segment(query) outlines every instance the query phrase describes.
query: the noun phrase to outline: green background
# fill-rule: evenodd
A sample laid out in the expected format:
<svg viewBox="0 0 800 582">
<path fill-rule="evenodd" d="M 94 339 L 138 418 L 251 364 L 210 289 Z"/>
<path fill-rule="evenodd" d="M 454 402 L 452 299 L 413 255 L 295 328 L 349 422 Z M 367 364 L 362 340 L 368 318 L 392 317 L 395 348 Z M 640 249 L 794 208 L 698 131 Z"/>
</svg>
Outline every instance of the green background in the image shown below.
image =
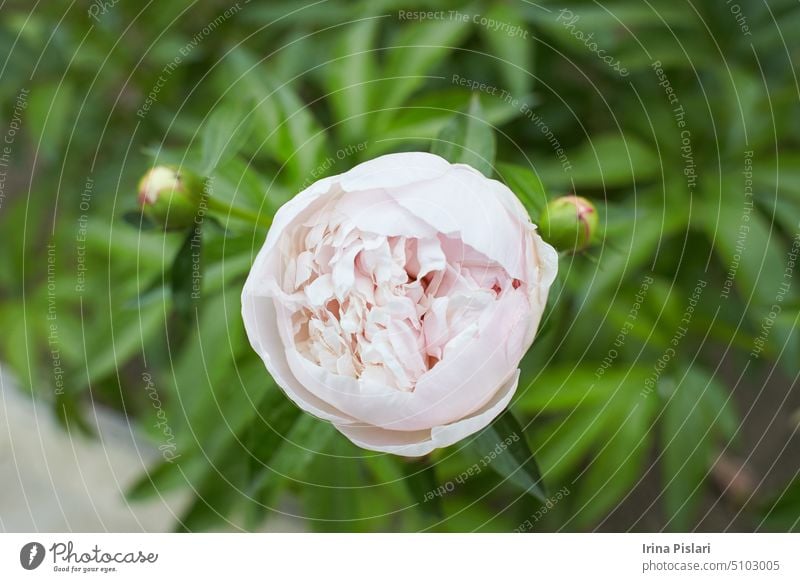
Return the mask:
<svg viewBox="0 0 800 582">
<path fill-rule="evenodd" d="M 800 173 L 797 59 L 800 12 L 795 1 L 439 2 L 120 2 L 9 2 L 0 11 L 0 104 L 3 112 L 0 214 L 0 361 L 71 430 L 92 431 L 91 406 L 111 408 L 128 417 L 159 447 L 170 434 L 177 460 L 148 468 L 129 500 L 182 487 L 196 498 L 175 528 L 184 530 L 255 529 L 277 508 L 301 518 L 305 528 L 327 531 L 786 530 L 800 528 L 798 275 L 792 262 L 800 242 Z M 214 197 L 266 217 L 309 182 L 387 152 L 436 149 L 441 130 L 496 161 L 483 170 L 510 185 L 537 220 L 547 199 L 574 192 L 595 202 L 601 227 L 587 251 L 563 255 L 541 332 L 522 365 L 522 378 L 512 408 L 541 469 L 551 502 L 544 503 L 492 469 L 455 481 L 479 459 L 463 442 L 415 463 L 357 449 L 326 424 L 298 412 L 276 388 L 247 343 L 239 314 L 240 288 L 267 229 L 226 217 L 203 230 L 202 300 L 187 300 L 185 286 L 172 283 L 184 236 L 134 227 L 121 218 L 136 207 L 137 180 L 154 163 L 175 163 L 212 178 Z M 161 425 L 144 377 L 151 379 L 168 426 Z M 412 11 L 441 11 L 442 17 L 406 18 Z M 461 160 L 470 153 L 456 147 L 439 151 Z M 447 493 L 425 502 L 425 493 L 440 487 Z"/>
</svg>

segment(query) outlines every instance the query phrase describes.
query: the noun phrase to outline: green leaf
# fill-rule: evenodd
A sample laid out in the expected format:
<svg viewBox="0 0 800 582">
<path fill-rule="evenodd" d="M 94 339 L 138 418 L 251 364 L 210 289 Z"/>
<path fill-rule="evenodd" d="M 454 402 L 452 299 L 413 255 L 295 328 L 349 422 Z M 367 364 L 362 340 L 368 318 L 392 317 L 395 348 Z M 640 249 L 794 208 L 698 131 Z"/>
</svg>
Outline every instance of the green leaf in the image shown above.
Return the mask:
<svg viewBox="0 0 800 582">
<path fill-rule="evenodd" d="M 247 140 L 252 126 L 250 119 L 252 113 L 239 103 L 223 102 L 212 112 L 203 125 L 201 130 L 202 164 L 204 168 L 203 175 L 209 175 L 218 165 L 222 164 L 237 154 Z"/>
<path fill-rule="evenodd" d="M 533 74 L 533 65 L 536 42 L 527 35 L 527 26 L 523 21 L 519 13 L 519 8 L 517 4 L 496 2 L 486 14 L 486 18 L 507 25 L 507 30 L 494 30 L 487 26 L 480 26 L 479 31 L 488 48 L 487 52 L 499 60 L 490 59 L 491 68 L 497 67 L 509 93 L 519 100 L 531 91 L 534 79 Z M 509 34 L 509 30 L 517 30 L 520 34 Z"/>
<path fill-rule="evenodd" d="M 534 412 L 562 406 L 552 404 L 562 398 L 565 411 L 569 409 L 569 414 L 537 429 L 534 434 L 540 461 L 547 477 L 553 482 L 560 482 L 584 460 L 592 449 L 602 450 L 603 446 L 611 440 L 621 425 L 636 417 L 639 408 L 651 418 L 656 408 L 657 398 L 653 395 L 643 398 L 640 391 L 651 371 L 648 366 L 637 366 L 622 370 L 609 369 L 599 379 L 594 376 L 595 366 L 588 372 L 580 368 L 572 372 L 568 366 L 554 368 L 552 376 L 544 374 L 541 382 L 530 387 L 520 399 L 519 405 Z M 633 446 L 637 441 L 622 439 L 618 441 L 617 447 Z M 620 449 L 613 449 L 605 455 L 616 458 L 622 453 Z M 537 393 L 541 390 L 544 395 L 540 398 Z M 575 403 L 573 407 L 566 406 L 571 402 Z M 626 469 L 626 475 L 634 469 Z M 586 394 L 585 399 L 581 393 L 582 389 Z M 641 430 L 642 424 L 635 424 Z"/>
<path fill-rule="evenodd" d="M 205 406 L 192 406 L 200 414 L 190 414 L 189 429 L 180 430 L 177 451 L 180 456 L 171 466 L 156 472 L 154 486 L 160 493 L 176 485 L 189 486 L 195 493 L 195 499 L 180 520 L 180 529 L 187 531 L 203 531 L 222 524 L 231 525 L 236 506 L 248 500 L 245 494 L 250 477 L 250 470 L 246 459 L 249 451 L 240 436 L 246 423 L 256 414 L 256 407 L 268 414 L 266 422 L 277 428 L 279 420 L 286 418 L 286 412 L 275 404 L 287 401 L 282 393 L 264 378 L 263 368 L 258 361 L 242 375 L 246 378 L 253 377 L 253 381 L 245 380 L 243 386 L 233 382 L 223 383 L 214 391 L 218 394 L 213 397 L 200 393 L 195 398 L 206 402 Z M 135 494 L 147 494 L 149 488 L 145 481 L 141 483 Z M 289 418 L 296 409 L 290 405 Z"/>
<path fill-rule="evenodd" d="M 739 415 L 734 405 L 733 396 L 724 384 L 706 373 L 707 385 L 704 395 L 703 410 L 707 423 L 713 427 L 714 435 L 723 445 L 735 440 L 740 436 L 741 422 Z M 693 368 L 693 373 L 697 373 Z"/>
<path fill-rule="evenodd" d="M 343 122 L 335 129 L 344 136 L 344 141 L 351 142 L 363 138 L 366 132 L 367 114 L 373 106 L 373 80 L 377 77 L 375 53 L 371 52 L 374 48 L 379 19 L 369 19 L 351 24 L 342 34 L 335 50 L 334 57 L 339 59 L 326 68 L 328 75 L 326 84 L 336 121 Z"/>
<path fill-rule="evenodd" d="M 197 488 L 210 471 L 215 471 L 215 462 L 193 451 L 189 452 L 183 451 L 176 460 L 163 460 L 150 467 L 125 493 L 126 499 L 133 502 L 147 500 L 159 495 L 163 495 L 179 488 L 184 487 Z M 220 460 L 224 455 L 220 454 Z"/>
<path fill-rule="evenodd" d="M 763 510 L 764 514 L 763 523 L 768 530 L 778 532 L 796 532 L 800 531 L 800 479 L 795 479 L 792 483 L 788 484 L 783 490 L 765 505 Z"/>
<path fill-rule="evenodd" d="M 206 531 L 221 524 L 228 526 L 232 525 L 229 514 L 241 496 L 241 491 L 246 475 L 246 466 L 234 455 L 228 455 L 220 460 L 220 464 L 207 474 L 200 484 L 194 488 L 196 496 L 195 500 L 179 519 L 177 531 L 188 532 Z"/>
<path fill-rule="evenodd" d="M 504 479 L 515 485 L 528 494 L 542 501 L 547 498 L 541 474 L 533 454 L 528 445 L 523 429 L 510 411 L 506 410 L 469 442 L 466 449 L 473 455 L 479 457 L 478 463 L 484 466 L 489 466 Z"/>
<path fill-rule="evenodd" d="M 642 269 L 652 264 L 654 260 L 653 248 L 661 248 L 660 252 L 666 252 L 665 247 L 670 244 L 670 237 L 688 227 L 689 207 L 681 203 L 672 204 L 667 210 L 647 203 L 638 203 L 636 209 L 630 209 L 631 219 L 627 221 L 624 230 L 614 233 L 614 238 L 609 240 L 598 264 L 588 266 L 589 274 L 576 269 L 575 274 L 568 279 L 568 286 L 579 296 L 579 303 L 586 302 L 584 309 L 596 301 L 607 304 L 607 292 L 619 293 L 628 283 L 631 277 L 638 277 Z M 646 199 L 655 192 L 648 189 L 641 194 L 642 198 Z M 590 280 L 591 284 L 587 285 L 586 280 Z"/>
<path fill-rule="evenodd" d="M 403 481 L 411 496 L 418 505 L 417 506 L 423 513 L 435 519 L 442 519 L 444 515 L 440 496 L 436 495 L 430 496 L 440 485 L 437 479 L 435 464 L 428 458 L 421 458 L 419 459 L 400 459 L 399 462 L 405 476 Z"/>
<path fill-rule="evenodd" d="M 63 144 L 68 132 L 76 110 L 74 90 L 71 84 L 53 82 L 37 85 L 36 90 L 31 92 L 28 105 L 28 110 L 25 114 L 25 123 L 30 124 L 31 139 L 37 151 L 45 158 L 52 159 L 62 151 Z"/>
<path fill-rule="evenodd" d="M 448 89 L 428 92 L 411 99 L 394 117 L 385 130 L 380 132 L 380 139 L 369 145 L 370 154 L 379 154 L 397 148 L 398 142 L 404 145 L 420 143 L 420 148 L 429 144 L 453 118 L 453 112 L 467 109 L 473 94 L 461 89 Z M 489 96 L 482 103 L 484 120 L 493 126 L 499 127 L 520 116 L 521 111 L 504 100 Z M 532 94 L 525 97 L 526 104 L 536 101 Z"/>
<path fill-rule="evenodd" d="M 307 178 L 317 169 L 327 153 L 327 143 L 326 134 L 315 118 L 309 106 L 302 101 L 289 84 L 279 84 L 274 78 L 274 70 L 244 50 L 235 50 L 228 58 L 228 63 L 221 82 L 228 84 L 232 91 L 238 91 L 242 106 L 253 110 L 247 121 L 253 125 L 248 151 L 254 151 L 258 155 L 266 151 L 276 160 L 285 165 L 289 175 L 288 182 L 301 182 Z"/>
<path fill-rule="evenodd" d="M 660 174 L 661 161 L 648 145 L 632 135 L 601 134 L 590 139 L 573 151 L 567 151 L 571 169 L 565 170 L 560 162 L 551 158 L 542 161 L 538 169 L 543 182 L 549 187 L 558 188 L 570 187 L 603 189 L 620 187 L 657 178 Z"/>
<path fill-rule="evenodd" d="M 714 408 L 719 404 L 719 392 L 723 390 L 711 375 L 694 366 L 686 370 L 682 378 L 675 376 L 661 381 L 660 387 L 666 402 L 661 424 L 661 447 L 663 451 L 663 497 L 670 530 L 685 531 L 693 526 L 692 518 L 703 492 L 702 487 L 715 457 L 715 438 L 719 432 L 717 426 L 719 419 L 731 412 Z"/>
<path fill-rule="evenodd" d="M 614 429 L 607 439 L 603 440 L 598 453 L 585 473 L 576 479 L 581 491 L 579 498 L 585 500 L 582 506 L 578 508 L 577 521 L 579 525 L 585 527 L 595 522 L 620 500 L 636 481 L 640 475 L 652 442 L 652 427 L 655 397 L 651 395 L 649 399 L 643 399 L 626 408 L 627 414 Z"/>
<path fill-rule="evenodd" d="M 252 481 L 250 487 L 251 496 L 260 506 L 269 507 L 279 492 L 293 481 L 304 482 L 306 470 L 317 456 L 326 449 L 331 438 L 335 437 L 336 431 L 331 423 L 317 419 L 307 414 L 301 413 L 281 444 L 277 446 Z"/>
<path fill-rule="evenodd" d="M 317 532 L 340 532 L 344 529 L 351 531 L 375 531 L 373 521 L 362 517 L 377 517 L 392 511 L 392 507 L 374 510 L 365 506 L 385 501 L 385 497 L 369 486 L 366 480 L 368 476 L 364 466 L 363 451 L 352 444 L 342 435 L 337 434 L 332 436 L 324 453 L 316 456 L 306 472 L 306 483 L 302 486 L 300 492 L 303 504 L 304 516 L 308 518 L 308 524 Z"/>
<path fill-rule="evenodd" d="M 760 185 L 767 187 L 770 191 L 768 198 L 774 198 L 776 189 L 780 194 L 785 194 L 795 201 L 800 203 L 800 154 L 790 151 L 782 152 L 778 158 L 769 158 L 761 159 L 758 155 L 753 162 L 753 180 Z M 792 226 L 796 226 L 796 221 Z"/>
<path fill-rule="evenodd" d="M 201 274 L 200 270 L 202 265 L 201 256 L 202 242 L 201 227 L 199 224 L 189 229 L 182 245 L 179 249 L 174 259 L 171 272 L 172 307 L 181 325 L 188 329 L 194 320 L 199 301 Z"/>
<path fill-rule="evenodd" d="M 274 384 L 264 371 L 262 363 L 256 360 L 240 371 L 240 382 L 220 382 L 209 395 L 200 391 L 196 397 L 204 404 L 191 406 L 188 415 L 188 427 L 179 427 L 175 418 L 177 441 L 175 460 L 157 465 L 146 475 L 140 479 L 127 495 L 132 499 L 162 494 L 176 487 L 188 487 L 200 491 L 213 486 L 225 492 L 224 476 L 229 459 L 235 459 L 237 466 L 233 474 L 241 491 L 246 490 L 253 473 L 253 467 L 259 467 L 265 450 L 273 450 L 279 447 L 300 412 Z M 192 518 L 188 521 L 193 529 L 203 529 L 233 515 L 235 504 L 216 500 L 211 497 L 196 499 Z M 238 502 L 250 503 L 246 496 L 229 490 L 228 495 Z M 252 520 L 247 524 L 252 527 L 259 525 L 258 520 Z M 235 377 L 237 373 L 230 371 L 227 376 Z"/>
<path fill-rule="evenodd" d="M 496 144 L 494 134 L 491 127 L 484 120 L 479 98 L 477 94 L 472 97 L 467 114 L 458 114 L 443 128 L 438 137 L 432 144 L 431 152 L 440 156 L 453 163 L 462 163 L 470 165 L 488 177 L 492 176 Z"/>
<path fill-rule="evenodd" d="M 575 409 L 565 419 L 552 422 L 535 431 L 533 441 L 536 446 L 539 461 L 549 481 L 555 483 L 562 482 L 566 475 L 575 469 L 577 465 L 600 440 L 608 425 L 610 416 L 601 409 L 588 407 Z"/>
<path fill-rule="evenodd" d="M 215 199 L 222 200 L 237 208 L 248 209 L 252 211 L 259 211 L 263 214 L 273 215 L 275 210 L 290 199 L 294 194 L 284 189 L 280 185 L 264 176 L 250 163 L 241 157 L 237 156 L 218 166 L 214 174 L 213 195 Z"/>
<path fill-rule="evenodd" d="M 786 255 L 780 233 L 751 206 L 746 209 L 744 196 L 740 195 L 738 204 L 727 197 L 715 203 L 710 195 L 697 207 L 695 216 L 722 262 L 722 267 L 727 274 L 733 273 L 733 284 L 746 303 L 754 302 L 763 306 L 773 305 L 780 284 L 783 280 L 784 263 Z M 743 192 L 743 184 L 733 181 L 723 184 L 724 192 Z M 764 313 L 758 309 L 751 309 L 754 323 L 759 325 Z"/>
<path fill-rule="evenodd" d="M 325 159 L 326 141 L 326 134 L 315 118 L 311 110 L 297 95 L 290 86 L 285 85 L 276 89 L 276 95 L 282 111 L 283 119 L 277 137 L 277 150 L 281 160 L 285 161 L 291 173 L 291 178 L 295 180 L 305 179 L 309 176 L 320 166 L 320 162 Z"/>
<path fill-rule="evenodd" d="M 529 385 L 519 389 L 515 408 L 526 413 L 568 411 L 578 406 L 594 407 L 611 399 L 619 389 L 628 389 L 643 379 L 650 372 L 645 366 L 606 370 L 598 379 L 595 372 L 598 366 L 576 366 L 572 364 L 550 365 L 537 373 Z"/>
<path fill-rule="evenodd" d="M 208 298 L 207 306 L 184 346 L 169 378 L 178 407 L 174 422 L 183 424 L 175 429 L 179 450 L 189 450 L 214 443 L 218 431 L 225 435 L 232 433 L 231 426 L 240 424 L 256 416 L 259 404 L 264 394 L 273 384 L 259 360 L 253 359 L 245 366 L 240 365 L 243 354 L 251 354 L 240 318 L 240 299 L 237 293 L 224 293 Z"/>
<path fill-rule="evenodd" d="M 68 389 L 56 395 L 54 406 L 54 410 L 58 421 L 68 433 L 73 433 L 78 432 L 84 435 L 94 436 L 94 430 L 84 417 L 84 413 L 79 401 L 79 396 L 74 389 Z"/>
<path fill-rule="evenodd" d="M 164 307 L 162 302 L 158 301 L 141 306 L 137 311 L 124 312 L 113 316 L 114 327 L 109 329 L 109 335 L 98 336 L 97 341 L 87 345 L 85 365 L 86 374 L 85 379 L 85 386 L 91 385 L 97 381 L 116 373 L 134 356 L 142 353 L 142 349 L 163 325 L 164 321 Z"/>
<path fill-rule="evenodd" d="M 274 88 L 269 80 L 269 75 L 262 63 L 246 50 L 239 49 L 230 53 L 226 60 L 226 66 L 220 68 L 220 78 L 219 83 L 225 90 L 229 89 L 238 95 L 243 107 L 248 103 L 252 103 L 252 116 L 253 130 L 250 137 L 255 147 L 259 148 L 263 146 L 263 140 L 277 128 L 282 120 L 282 113 L 277 98 L 273 93 Z M 275 142 L 269 139 L 266 144 L 269 152 L 276 153 Z"/>
<path fill-rule="evenodd" d="M 384 127 L 389 119 L 394 116 L 394 109 L 402 105 L 411 94 L 427 81 L 427 76 L 463 39 L 469 33 L 470 23 L 461 19 L 441 20 L 405 23 L 400 32 L 386 50 L 388 54 L 386 65 L 382 76 L 387 80 L 378 85 L 375 90 L 382 96 L 381 107 L 386 110 L 381 115 L 377 127 Z"/>
</svg>

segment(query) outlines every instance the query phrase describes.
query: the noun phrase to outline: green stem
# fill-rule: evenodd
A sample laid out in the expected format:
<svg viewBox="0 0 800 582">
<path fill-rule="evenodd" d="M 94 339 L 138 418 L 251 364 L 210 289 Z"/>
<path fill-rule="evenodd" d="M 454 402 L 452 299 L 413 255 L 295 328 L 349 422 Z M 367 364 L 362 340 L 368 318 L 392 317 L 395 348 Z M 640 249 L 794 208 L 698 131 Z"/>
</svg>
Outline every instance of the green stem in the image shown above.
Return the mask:
<svg viewBox="0 0 800 582">
<path fill-rule="evenodd" d="M 208 210 L 228 217 L 232 217 L 244 220 L 260 226 L 267 227 L 271 226 L 271 217 L 267 216 L 263 216 L 253 211 L 236 206 L 229 205 L 224 202 L 212 197 L 206 197 L 205 200 Z"/>
</svg>

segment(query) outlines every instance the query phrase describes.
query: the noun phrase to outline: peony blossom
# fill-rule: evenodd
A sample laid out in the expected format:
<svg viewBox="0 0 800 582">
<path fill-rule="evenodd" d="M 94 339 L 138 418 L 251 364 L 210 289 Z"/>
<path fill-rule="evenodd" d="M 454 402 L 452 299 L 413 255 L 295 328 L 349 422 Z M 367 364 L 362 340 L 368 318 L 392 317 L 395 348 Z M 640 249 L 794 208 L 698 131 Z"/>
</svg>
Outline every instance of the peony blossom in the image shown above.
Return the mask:
<svg viewBox="0 0 800 582">
<path fill-rule="evenodd" d="M 250 342 L 279 386 L 302 409 L 331 423 L 354 443 L 366 449 L 416 457 L 454 443 L 488 425 L 509 403 L 519 382 L 518 364 L 533 340 L 557 269 L 557 253 L 539 237 L 523 206 L 507 187 L 464 164 L 454 164 L 428 153 L 403 153 L 383 156 L 361 164 L 343 174 L 319 180 L 280 208 L 245 284 L 242 297 L 243 318 Z"/>
</svg>

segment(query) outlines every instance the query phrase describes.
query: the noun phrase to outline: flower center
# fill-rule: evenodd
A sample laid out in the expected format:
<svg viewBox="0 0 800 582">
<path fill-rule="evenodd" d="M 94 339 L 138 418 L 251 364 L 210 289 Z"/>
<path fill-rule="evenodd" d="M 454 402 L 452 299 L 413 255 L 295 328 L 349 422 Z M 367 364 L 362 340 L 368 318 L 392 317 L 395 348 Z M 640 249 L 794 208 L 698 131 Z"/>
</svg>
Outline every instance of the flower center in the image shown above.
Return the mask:
<svg viewBox="0 0 800 582">
<path fill-rule="evenodd" d="M 511 278 L 503 268 L 459 240 L 441 234 L 428 238 L 385 236 L 359 230 L 345 218 L 327 223 L 302 227 L 293 235 L 294 248 L 305 248 L 298 256 L 284 252 L 285 268 L 282 286 L 296 306 L 292 319 L 297 350 L 307 359 L 332 373 L 388 385 L 403 391 L 413 391 L 417 380 L 439 362 L 477 336 L 480 318 L 490 305 L 505 293 L 519 287 L 520 281 Z"/>
</svg>

